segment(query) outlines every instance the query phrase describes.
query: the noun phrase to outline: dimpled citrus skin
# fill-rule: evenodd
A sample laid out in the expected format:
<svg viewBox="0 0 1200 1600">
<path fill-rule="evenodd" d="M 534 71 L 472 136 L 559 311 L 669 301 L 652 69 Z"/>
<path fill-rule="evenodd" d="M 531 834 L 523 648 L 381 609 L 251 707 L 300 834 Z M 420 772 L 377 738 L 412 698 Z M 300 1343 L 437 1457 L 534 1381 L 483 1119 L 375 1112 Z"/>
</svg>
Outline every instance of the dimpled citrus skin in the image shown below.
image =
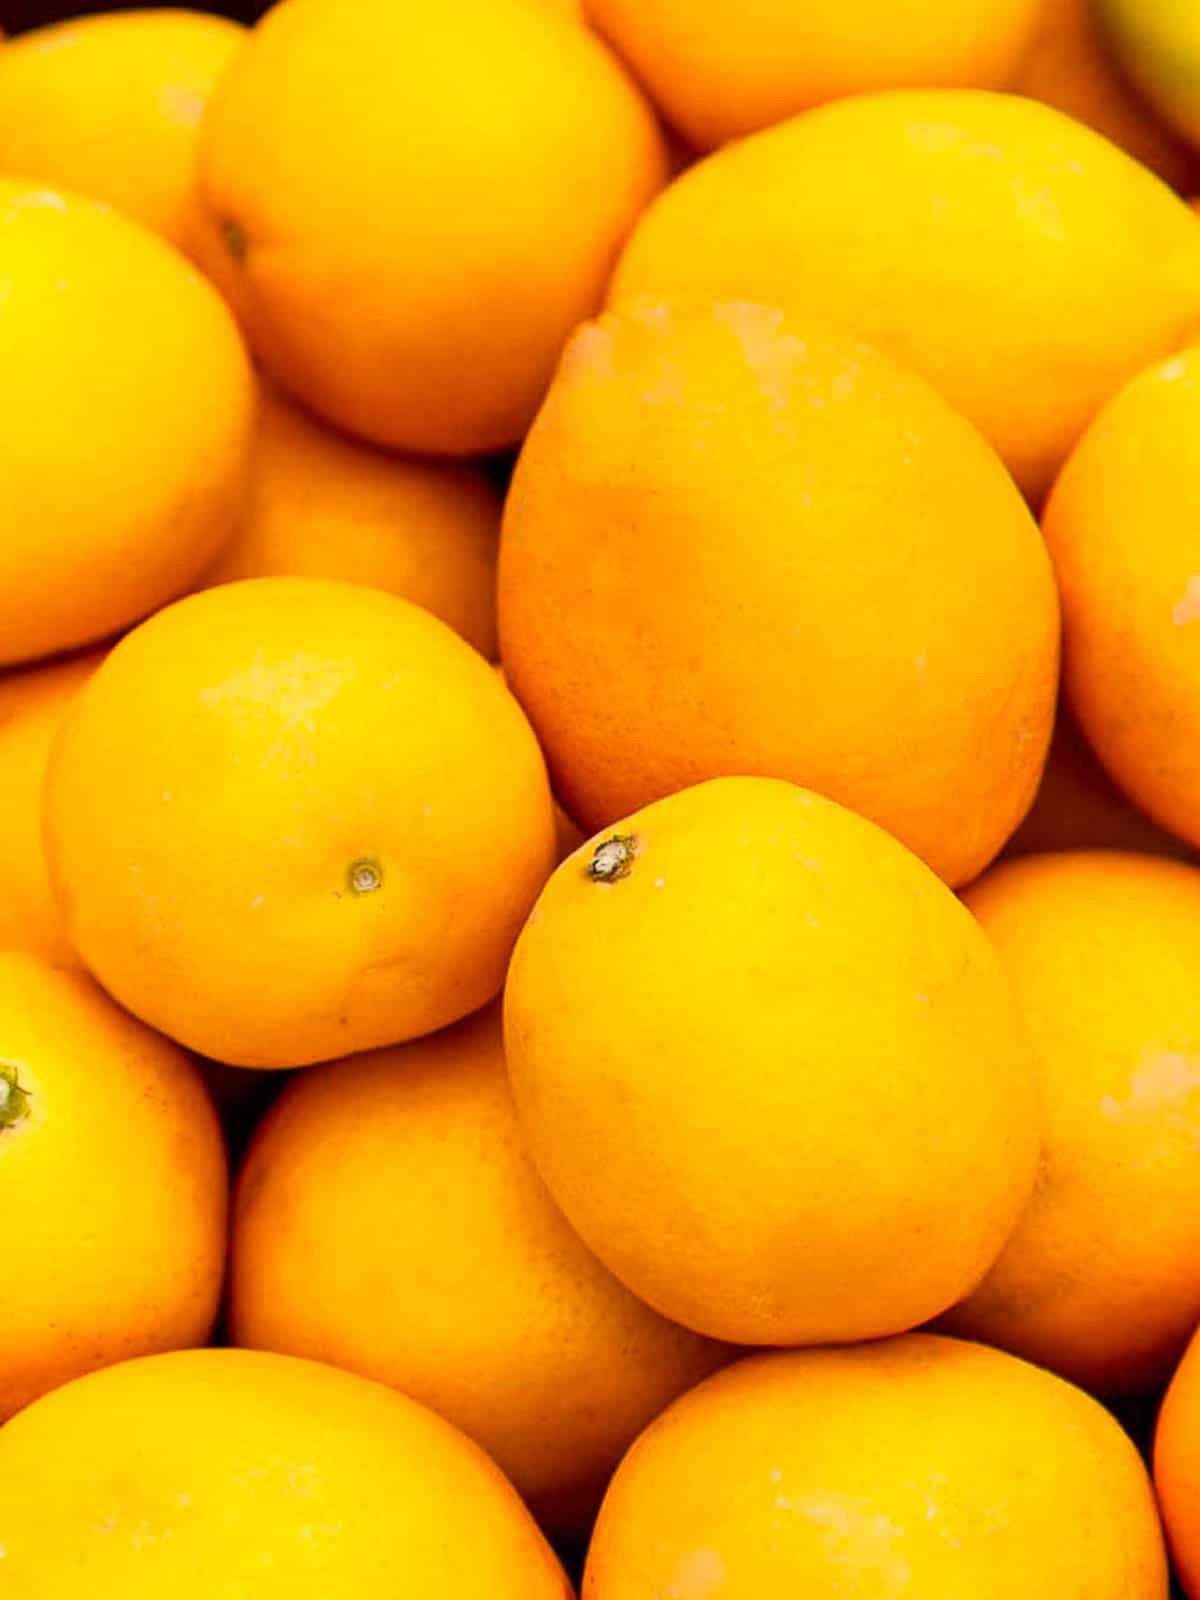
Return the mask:
<svg viewBox="0 0 1200 1600">
<path fill-rule="evenodd" d="M 224 1150 L 215 1112 L 196 1069 L 184 1053 L 118 1009 L 84 974 L 58 971 L 24 951 L 0 951 L 0 1072 L 14 1077 L 25 1113 L 12 1121 L 14 1095 L 7 1082 L 0 1110 L 0 1207 L 11 1222 L 5 1245 L 3 1339 L 0 1349 L 0 1421 L 47 1391 L 89 1370 L 149 1352 L 204 1342 L 216 1316 L 225 1256 L 226 1176 Z"/>
<path fill-rule="evenodd" d="M 1095 129 L 1159 175 L 1175 189 L 1188 193 L 1200 179 L 1198 159 L 1134 93 L 1112 60 L 1099 21 L 1096 0 L 1041 0 L 1039 22 L 1033 41 L 1009 87 L 1014 91 L 1049 104 Z"/>
<path fill-rule="evenodd" d="M 80 17 L 34 30 L 11 42 L 0 58 L 0 169 L 66 188 L 106 202 L 187 250 L 196 226 L 193 186 L 197 130 L 213 86 L 245 40 L 245 30 L 227 19 L 183 9 L 149 10 Z"/>
<path fill-rule="evenodd" d="M 628 818 L 560 865 L 541 896 L 515 948 L 505 993 L 506 1050 L 516 1103 L 534 1161 L 569 1220 L 612 1271 L 661 1313 L 712 1336 L 756 1345 L 840 1342 L 898 1332 L 948 1308 L 984 1276 L 1030 1194 L 1041 1129 L 1033 1050 L 996 957 L 968 913 L 924 865 L 878 828 L 829 801 L 774 779 L 728 778 L 689 789 Z M 596 882 L 613 835 L 634 851 L 623 875 Z"/>
<path fill-rule="evenodd" d="M 1065 1600 L 1167 1600 L 1167 1569 L 1150 1483 L 1134 1448 L 1115 1421 L 1086 1394 L 1036 1368 L 984 1347 L 923 1334 L 850 1350 L 771 1354 L 741 1362 L 684 1397 L 645 1433 L 621 1466 L 601 1512 L 583 1585 L 583 1600 L 645 1600 L 658 1595 L 694 1600 L 788 1600 L 797 1595 L 891 1597 L 903 1600 L 1023 1600 L 1031 1594 Z"/>
<path fill-rule="evenodd" d="M 1200 846 L 1200 562 L 1194 532 L 1200 511 L 1200 469 L 1193 444 L 1200 421 L 1200 350 L 1191 350 L 1138 376 L 1100 413 L 1064 470 L 1043 517 L 1043 529 L 1055 566 L 1063 601 L 1065 690 L 1091 747 L 1122 789 L 1153 819 L 1194 846 Z"/>
<path fill-rule="evenodd" d="M 877 0 L 845 0 L 836 8 L 811 0 L 711 0 L 699 7 L 682 0 L 586 0 L 585 13 L 626 59 L 667 118 L 698 148 L 706 149 L 766 127 L 823 102 L 851 94 L 910 85 L 1004 88 L 1030 37 L 1042 0 L 918 0 L 905 6 L 901 23 L 892 7 Z"/>
<path fill-rule="evenodd" d="M 286 0 L 270 10 L 216 93 L 201 139 L 201 190 L 212 225 L 240 259 L 235 292 L 255 346 L 269 370 L 316 411 L 377 443 L 431 453 L 476 454 L 516 443 L 531 421 L 570 328 L 597 308 L 617 250 L 633 221 L 666 178 L 666 157 L 653 114 L 613 56 L 566 7 L 518 0 L 457 0 L 443 7 L 409 0 Z"/>
<path fill-rule="evenodd" d="M 966 902 L 994 944 L 1011 978 L 1039 1049 L 1046 1127 L 1042 1174 L 1030 1204 L 994 1267 L 977 1291 L 946 1320 L 948 1328 L 1011 1350 L 1097 1392 L 1142 1392 L 1165 1380 L 1200 1317 L 1200 1176 L 1194 1154 L 1200 1139 L 1200 1001 L 1194 977 L 1200 958 L 1200 869 L 1134 854 L 1100 851 L 1038 856 L 996 867 L 967 892 Z"/>
<path fill-rule="evenodd" d="M 1193 853 L 1188 845 L 1154 824 L 1116 788 L 1088 747 L 1065 703 L 1060 703 L 1048 758 L 1033 806 L 1003 852 L 1005 857 L 1055 851 L 1098 849 L 1136 851 L 1185 859 Z"/>
<path fill-rule="evenodd" d="M 433 612 L 488 657 L 497 654 L 494 586 L 501 499 L 483 472 L 466 465 L 425 461 L 384 454 L 318 423 L 268 388 L 264 393 L 246 508 L 236 533 L 204 580 L 209 584 L 263 576 L 289 575 L 339 579 L 386 589 Z"/>
<path fill-rule="evenodd" d="M 127 1600 L 245 1600 L 364 1600 L 365 1596 L 452 1595 L 458 1600 L 570 1600 L 570 1585 L 512 1488 L 483 1454 L 445 1421 L 384 1387 L 312 1362 L 240 1350 L 197 1350 L 122 1364 L 50 1395 L 4 1429 L 0 1439 L 0 1543 L 5 1549 L 5 1594 L 15 1600 L 84 1600 L 88 1594 L 121 1595 Z"/>
<path fill-rule="evenodd" d="M 0 367 L 11 402 L 4 417 L 4 538 L 0 546 L 0 666 L 90 643 L 131 623 L 185 589 L 230 535 L 241 498 L 253 427 L 254 390 L 250 369 L 235 324 L 217 294 L 159 238 L 93 202 L 0 178 Z"/>
<path fill-rule="evenodd" d="M 103 658 L 103 652 L 95 651 L 45 665 L 16 670 L 0 675 L 0 946 L 27 949 L 59 965 L 76 965 L 77 959 L 67 940 L 49 882 L 42 840 L 42 789 L 50 750 L 60 723 L 78 691 Z"/>
<path fill-rule="evenodd" d="M 1187 1351 L 1170 1384 L 1159 1415 L 1154 1443 L 1153 1470 L 1159 1505 L 1176 1570 L 1188 1596 L 1200 1595 L 1200 1520 L 1195 1509 L 1200 1501 L 1200 1336 L 1193 1336 Z"/>
<path fill-rule="evenodd" d="M 1200 318 L 1200 229 L 1183 203 L 1145 169 L 1089 129 L 1033 100 L 979 91 L 936 90 L 864 95 L 829 105 L 725 149 L 689 170 L 646 212 L 624 253 L 609 295 L 616 302 L 644 294 L 752 298 L 829 317 L 920 372 L 983 431 L 1031 498 L 1039 499 L 1098 407 L 1138 368 L 1175 348 Z"/>
<path fill-rule="evenodd" d="M 542 739 L 557 791 L 571 816 L 592 830 L 650 801 L 708 777 L 751 773 L 788 778 L 847 804 L 893 832 L 953 884 L 970 880 L 994 857 L 1030 805 L 1050 735 L 1057 671 L 1058 619 L 1050 567 L 1035 525 L 993 452 L 927 385 L 848 336 L 761 306 L 644 304 L 606 315 L 577 334 L 519 462 L 505 516 L 499 575 L 500 643 L 509 681 Z"/>
<path fill-rule="evenodd" d="M 576 1237 L 548 1196 L 524 1150 L 506 1078 L 498 1009 L 490 1009 L 438 1036 L 311 1070 L 293 1080 L 255 1137 L 239 1182 L 229 1326 L 235 1343 L 320 1359 L 390 1384 L 461 1427 L 497 1461 L 545 1525 L 576 1535 L 587 1533 L 608 1479 L 628 1445 L 668 1402 L 722 1364 L 724 1350 L 660 1318 L 619 1284 Z"/>
<path fill-rule="evenodd" d="M 553 862 L 554 825 L 543 760 L 521 711 L 486 661 L 431 615 L 383 591 L 319 580 L 275 578 L 226 585 L 180 601 L 126 636 L 87 685 L 61 728 L 47 777 L 45 830 L 52 879 L 72 941 L 89 967 L 124 1006 L 195 1050 L 236 1066 L 298 1066 L 431 1031 L 477 1008 L 500 990 L 511 945 Z"/>
</svg>

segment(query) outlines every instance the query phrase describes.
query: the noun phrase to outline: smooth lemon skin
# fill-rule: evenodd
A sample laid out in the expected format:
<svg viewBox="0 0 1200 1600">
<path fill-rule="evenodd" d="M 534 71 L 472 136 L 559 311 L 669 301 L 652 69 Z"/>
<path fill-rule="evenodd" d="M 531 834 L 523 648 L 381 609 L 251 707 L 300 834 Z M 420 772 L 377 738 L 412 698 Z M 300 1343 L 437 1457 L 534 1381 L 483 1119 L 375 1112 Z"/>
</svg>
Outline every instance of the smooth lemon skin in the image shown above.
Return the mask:
<svg viewBox="0 0 1200 1600">
<path fill-rule="evenodd" d="M 503 1468 L 544 1526 L 575 1540 L 585 1537 L 613 1470 L 631 1441 L 669 1402 L 728 1359 L 727 1349 L 665 1321 L 616 1281 L 575 1235 L 548 1195 L 526 1153 L 507 1081 L 497 1006 L 428 1039 L 308 1070 L 290 1083 L 255 1137 L 238 1182 L 230 1300 L 230 1335 L 238 1344 L 324 1359 L 391 1385 L 461 1427 Z"/>
<path fill-rule="evenodd" d="M 4 949 L 0 959 L 0 1207 L 22 1220 L 5 1249 L 4 1337 L 0 1351 L 0 1422 L 72 1378 L 132 1357 L 204 1343 L 210 1337 L 218 1308 L 225 1265 L 228 1174 L 220 1126 L 200 1074 L 184 1052 L 122 1011 L 83 973 L 59 970 L 27 951 Z"/>
<path fill-rule="evenodd" d="M 833 103 L 729 146 L 687 171 L 648 209 L 632 235 L 610 288 L 610 303 L 641 295 L 755 299 L 831 320 L 918 371 L 984 432 L 1033 504 L 1040 503 L 1070 451 L 1105 400 L 1144 365 L 1176 349 L 1200 319 L 1200 232 L 1183 202 L 1146 169 L 1082 124 L 1025 97 L 969 90 L 933 90 L 864 95 Z"/>
<path fill-rule="evenodd" d="M 121 640 L 79 697 L 59 733 L 47 779 L 44 818 L 50 872 L 71 941 L 99 980 L 130 1010 L 201 1054 L 236 1066 L 291 1067 L 428 1033 L 483 1005 L 499 991 L 513 942 L 554 861 L 554 822 L 544 763 L 526 719 L 490 664 L 429 613 L 384 591 L 317 579 L 263 578 L 211 588 L 171 606 Z"/>
<path fill-rule="evenodd" d="M 32 30 L 11 41 L 0 58 L 0 171 L 66 188 L 105 202 L 190 252 L 200 220 L 194 193 L 197 133 L 213 88 L 244 43 L 247 31 L 231 20 L 179 7 L 77 17 Z"/>
<path fill-rule="evenodd" d="M 682 0 L 587 0 L 586 15 L 628 62 L 668 120 L 697 150 L 706 150 L 770 126 L 827 101 L 854 94 L 907 86 L 1005 88 L 1031 37 L 1043 0 L 909 0 L 901 20 L 892 7 L 877 0 L 845 0 L 836 8 L 811 0 L 711 0 L 699 7 Z"/>
<path fill-rule="evenodd" d="M 234 322 L 218 295 L 174 250 L 145 229 L 90 201 L 18 180 L 0 179 L 0 368 L 5 376 L 5 536 L 0 551 L 0 665 L 16 664 L 93 642 L 128 626 L 188 588 L 233 532 L 244 494 L 257 400 L 248 360 Z"/>
<path fill-rule="evenodd" d="M 18 1600 L 82 1600 L 87 1593 L 157 1600 L 165 1594 L 194 1600 L 360 1600 L 364 1595 L 453 1595 L 462 1600 L 570 1600 L 571 1589 L 556 1559 L 510 1485 L 476 1446 L 427 1409 L 375 1383 L 315 1362 L 255 1352 L 205 1348 L 122 1364 L 56 1391 L 6 1426 L 0 1444 L 0 1533 L 6 1593 Z"/>
<path fill-rule="evenodd" d="M 270 9 L 218 88 L 201 134 L 199 182 L 215 258 L 263 363 L 281 384 L 321 416 L 379 445 L 463 457 L 517 444 L 534 417 L 567 334 L 600 303 L 617 252 L 641 210 L 667 179 L 667 157 L 653 112 L 615 57 L 567 6 L 516 0 L 456 0 L 452 6 L 396 4 L 391 0 L 288 0 Z"/>
<path fill-rule="evenodd" d="M 920 1323 L 973 1288 L 998 1254 L 1031 1192 L 1042 1134 L 1034 1049 L 996 956 L 972 917 L 928 868 L 880 829 L 829 801 L 776 779 L 723 779 L 699 785 L 648 807 L 598 835 L 557 868 L 519 938 L 505 989 L 506 1054 L 518 1112 L 532 1156 L 553 1196 L 585 1241 L 620 1279 L 664 1315 L 715 1338 L 764 1345 L 840 1342 L 875 1337 Z"/>
<path fill-rule="evenodd" d="M 753 1600 L 806 1594 L 919 1596 L 940 1600 L 985 1593 L 992 1600 L 1019 1600 L 1031 1593 L 1105 1600 L 1167 1600 L 1167 1566 L 1151 1485 L 1134 1447 L 1111 1416 L 1084 1392 L 1026 1363 L 985 1347 L 923 1334 L 847 1349 L 768 1354 L 740 1362 L 679 1400 L 641 1437 L 617 1473 L 597 1524 L 584 1576 L 583 1600 L 644 1600 L 649 1594 Z"/>
</svg>

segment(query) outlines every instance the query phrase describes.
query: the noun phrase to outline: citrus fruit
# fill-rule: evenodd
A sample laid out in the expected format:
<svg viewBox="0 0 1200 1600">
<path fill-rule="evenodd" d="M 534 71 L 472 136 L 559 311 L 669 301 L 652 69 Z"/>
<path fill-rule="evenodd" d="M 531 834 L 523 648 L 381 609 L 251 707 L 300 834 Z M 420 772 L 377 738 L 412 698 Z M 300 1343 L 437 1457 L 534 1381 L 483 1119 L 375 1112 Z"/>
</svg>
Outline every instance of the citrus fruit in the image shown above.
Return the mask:
<svg viewBox="0 0 1200 1600">
<path fill-rule="evenodd" d="M 1141 1392 L 1165 1380 L 1200 1318 L 1200 1177 L 1194 1155 L 1200 1139 L 1200 1001 L 1194 979 L 1200 956 L 1200 870 L 1185 864 L 1118 852 L 1095 851 L 1030 857 L 996 867 L 967 892 L 966 901 L 999 952 L 1038 1045 L 1046 1123 L 1042 1175 L 1024 1215 L 983 1284 L 947 1319 L 948 1328 L 1006 1348 L 1097 1392 Z"/>
<path fill-rule="evenodd" d="M 315 421 L 268 388 L 264 393 L 246 508 L 235 534 L 206 576 L 207 584 L 264 576 L 301 576 L 340 579 L 386 589 L 433 612 L 486 655 L 496 655 L 494 584 L 501 501 L 487 477 L 473 466 L 401 458 L 365 446 Z"/>
<path fill-rule="evenodd" d="M 430 614 L 381 590 L 312 579 L 275 578 L 223 585 L 170 606 L 124 638 L 85 687 L 60 730 L 47 779 L 46 838 L 51 875 L 73 945 L 107 989 L 135 1014 L 202 1054 L 234 1065 L 276 1067 L 304 1064 L 431 1031 L 482 1005 L 499 990 L 513 941 L 553 862 L 554 825 L 543 760 L 520 709 L 485 660 Z"/>
<path fill-rule="evenodd" d="M 254 344 L 268 370 L 316 411 L 377 444 L 460 456 L 515 444 L 537 409 L 565 335 L 598 304 L 616 252 L 638 212 L 666 178 L 665 153 L 652 113 L 614 58 L 565 6 L 514 0 L 457 0 L 445 6 L 398 4 L 393 0 L 286 0 L 266 13 L 215 94 L 200 140 L 201 191 L 212 231 L 233 263 L 234 292 Z"/>
<path fill-rule="evenodd" d="M 1200 426 L 1200 350 L 1191 350 L 1142 374 L 1123 389 L 1098 416 L 1061 475 L 1042 523 L 1056 569 L 1063 601 L 1065 689 L 1086 738 L 1120 787 L 1155 821 L 1194 846 L 1200 845 L 1200 631 L 1200 566 L 1193 536 L 1200 505 L 1200 470 L 1194 452 L 1195 427 Z"/>
<path fill-rule="evenodd" d="M 4 1250 L 3 1339 L 0 1349 L 0 1420 L 76 1375 L 132 1356 L 204 1342 L 215 1318 L 225 1265 L 226 1160 L 215 1113 L 197 1072 L 184 1053 L 118 1009 L 84 974 L 57 970 L 24 951 L 0 951 L 0 1208 L 9 1219 Z"/>
<path fill-rule="evenodd" d="M 1200 18 L 1189 0 L 1096 0 L 1099 15 L 1110 46 L 1122 69 L 1155 109 L 1194 145 L 1200 142 Z"/>
<path fill-rule="evenodd" d="M 1187 193 L 1200 178 L 1200 168 L 1194 155 L 1135 93 L 1113 61 L 1098 16 L 1096 0 L 1041 0 L 1038 25 L 1033 39 L 1010 86 L 1012 90 L 1052 106 L 1095 129 L 1159 175 L 1174 188 Z"/>
<path fill-rule="evenodd" d="M 44 956 L 56 965 L 75 965 L 76 957 L 67 941 L 48 878 L 42 841 L 42 790 L 49 753 L 62 718 L 81 687 L 103 658 L 103 652 L 96 651 L 0 675 L 0 946 L 22 948 Z"/>
<path fill-rule="evenodd" d="M 869 94 L 839 101 L 726 148 L 684 173 L 644 214 L 622 258 L 611 293 L 617 302 L 641 295 L 750 298 L 829 317 L 917 370 L 982 430 L 1031 499 L 1039 499 L 1098 408 L 1138 369 L 1175 349 L 1200 317 L 1200 232 L 1183 202 L 1141 165 L 1073 119 L 1029 99 L 966 89 Z"/>
<path fill-rule="evenodd" d="M 706 149 L 769 126 L 816 105 L 851 94 L 908 85 L 1004 88 L 1029 40 L 1042 0 L 910 0 L 901 17 L 879 0 L 844 0 L 836 9 L 811 0 L 711 0 L 699 7 L 682 0 L 586 0 L 586 14 L 626 59 L 668 119 L 697 148 Z"/>
<path fill-rule="evenodd" d="M 587 1531 L 608 1479 L 628 1445 L 668 1402 L 721 1364 L 723 1349 L 663 1320 L 616 1282 L 579 1241 L 550 1199 L 526 1156 L 507 1085 L 498 1011 L 493 1008 L 432 1038 L 313 1069 L 292 1079 L 255 1137 L 241 1175 L 236 1208 L 230 1325 L 234 1343 L 325 1360 L 389 1384 L 463 1428 L 501 1467 L 544 1523 L 574 1534 Z"/>
<path fill-rule="evenodd" d="M 0 57 L 0 170 L 72 190 L 109 203 L 187 250 L 195 232 L 194 170 L 197 130 L 214 85 L 244 41 L 246 31 L 232 21 L 189 9 L 115 11 L 105 15 L 76 17 L 32 31 L 11 42 Z"/>
<path fill-rule="evenodd" d="M 454 1596 L 456 1600 L 569 1600 L 570 1587 L 536 1526 L 498 1470 L 463 1435 L 422 1407 L 376 1384 L 316 1363 L 240 1350 L 195 1350 L 124 1363 L 69 1385 L 38 1402 L 5 1428 L 0 1439 L 0 1534 L 6 1595 L 15 1600 L 77 1600 L 87 1593 L 133 1600 L 235 1600 L 357 1600 L 370 1595 Z"/>
<path fill-rule="evenodd" d="M 968 1594 L 995 1600 L 1022 1600 L 1030 1594 L 1098 1600 L 1166 1600 L 1167 1572 L 1153 1497 L 1137 1452 L 1114 1420 L 1093 1400 L 1067 1383 L 998 1351 L 927 1335 L 911 1336 L 855 1349 L 770 1354 L 746 1360 L 709 1380 L 670 1408 L 635 1444 L 612 1484 L 597 1526 L 583 1587 L 584 1600 L 642 1600 L 651 1595 L 751 1600 L 798 1595 L 919 1595 L 928 1600 L 957 1600 Z"/>
<path fill-rule="evenodd" d="M 1066 703 L 1060 703 L 1048 758 L 1032 808 L 1005 848 L 1005 856 L 1080 849 L 1114 849 L 1185 858 L 1191 853 L 1187 845 L 1150 821 L 1114 785 L 1088 747 Z"/>
<path fill-rule="evenodd" d="M 577 333 L 519 461 L 505 516 L 499 575 L 500 644 L 509 681 L 539 733 L 560 799 L 585 828 L 596 829 L 650 801 L 712 776 L 754 774 L 791 779 L 840 801 L 886 827 L 954 884 L 970 880 L 996 855 L 1031 803 L 1050 735 L 1057 673 L 1058 624 L 1051 572 L 1037 529 L 1000 463 L 972 428 L 921 381 L 846 334 L 760 306 L 645 303 L 610 313 Z"/>
<path fill-rule="evenodd" d="M 754 1344 L 841 1342 L 889 1334 L 924 1321 L 972 1289 L 997 1255 L 1031 1192 L 1041 1136 L 1033 1051 L 997 958 L 967 911 L 923 864 L 876 826 L 822 798 L 774 779 L 732 778 L 700 785 L 633 814 L 560 865 L 539 899 L 514 952 L 505 993 L 506 1052 L 516 1102 L 534 1162 L 570 1221 L 612 1271 L 662 1314 L 714 1337 Z"/>
<path fill-rule="evenodd" d="M 254 395 L 251 374 L 235 325 L 217 294 L 165 244 L 135 224 L 93 203 L 25 183 L 0 179 L 0 361 L 5 393 L 5 536 L 0 552 L 0 666 L 87 644 L 125 627 L 189 586 L 231 534 L 242 493 L 252 434 Z"/>
<path fill-rule="evenodd" d="M 1176 1571 L 1188 1596 L 1200 1595 L 1200 1523 L 1195 1515 L 1200 1489 L 1200 1336 L 1194 1336 L 1182 1361 L 1172 1379 L 1160 1412 L 1154 1442 L 1153 1465 L 1158 1498 Z"/>
</svg>

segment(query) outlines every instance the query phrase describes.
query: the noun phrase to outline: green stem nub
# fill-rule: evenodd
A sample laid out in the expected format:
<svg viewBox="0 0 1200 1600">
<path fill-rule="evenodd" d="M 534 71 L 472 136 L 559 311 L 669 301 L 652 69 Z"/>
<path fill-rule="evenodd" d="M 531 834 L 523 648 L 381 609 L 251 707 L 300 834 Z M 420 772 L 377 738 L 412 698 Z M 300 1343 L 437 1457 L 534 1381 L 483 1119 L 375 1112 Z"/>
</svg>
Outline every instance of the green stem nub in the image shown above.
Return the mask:
<svg viewBox="0 0 1200 1600">
<path fill-rule="evenodd" d="M 383 886 L 384 876 L 381 864 L 373 858 L 359 858 L 351 863 L 347 870 L 346 879 L 347 887 L 352 894 L 360 896 L 375 892 Z"/>
<path fill-rule="evenodd" d="M 587 868 L 587 875 L 593 882 L 611 883 L 629 875 L 636 852 L 636 837 L 631 835 L 625 836 L 614 835 L 597 845 Z"/>
<path fill-rule="evenodd" d="M 0 1063 L 0 1132 L 15 1126 L 29 1114 L 31 1095 L 20 1085 L 16 1068 L 7 1064 Z"/>
</svg>

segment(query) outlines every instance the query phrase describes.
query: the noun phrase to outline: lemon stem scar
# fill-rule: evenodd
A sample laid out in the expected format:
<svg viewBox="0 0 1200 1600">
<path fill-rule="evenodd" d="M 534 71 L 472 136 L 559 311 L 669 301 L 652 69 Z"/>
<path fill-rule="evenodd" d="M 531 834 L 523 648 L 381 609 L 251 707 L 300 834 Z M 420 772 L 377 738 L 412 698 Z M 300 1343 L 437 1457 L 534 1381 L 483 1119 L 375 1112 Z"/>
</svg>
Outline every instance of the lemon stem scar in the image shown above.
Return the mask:
<svg viewBox="0 0 1200 1600">
<path fill-rule="evenodd" d="M 593 882 L 610 883 L 624 877 L 630 872 L 636 851 L 636 837 L 631 835 L 627 836 L 614 835 L 597 845 L 587 868 L 587 875 Z"/>
<path fill-rule="evenodd" d="M 248 250 L 248 239 L 244 229 L 239 223 L 230 217 L 221 222 L 220 231 L 227 250 L 234 260 L 240 263 L 245 260 Z"/>
<path fill-rule="evenodd" d="M 373 893 L 382 887 L 384 879 L 383 871 L 379 862 L 372 858 L 359 858 L 351 863 L 346 874 L 346 883 L 349 891 L 357 896 Z"/>
<path fill-rule="evenodd" d="M 0 1062 L 0 1132 L 13 1127 L 24 1119 L 29 1113 L 30 1094 L 20 1085 L 16 1068 Z"/>
</svg>

